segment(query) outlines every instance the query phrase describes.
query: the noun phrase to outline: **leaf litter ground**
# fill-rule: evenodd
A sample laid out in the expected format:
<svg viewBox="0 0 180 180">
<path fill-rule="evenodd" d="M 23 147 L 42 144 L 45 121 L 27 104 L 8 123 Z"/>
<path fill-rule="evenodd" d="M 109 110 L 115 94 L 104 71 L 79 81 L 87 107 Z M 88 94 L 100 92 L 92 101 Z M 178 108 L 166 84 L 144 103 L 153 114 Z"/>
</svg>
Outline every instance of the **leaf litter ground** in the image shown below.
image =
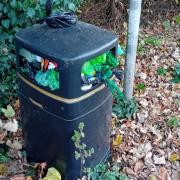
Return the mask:
<svg viewBox="0 0 180 180">
<path fill-rule="evenodd" d="M 131 119 L 118 120 L 115 115 L 113 115 L 112 126 L 112 146 L 111 163 L 120 165 L 123 172 L 127 173 L 130 179 L 137 180 L 135 179 L 168 180 L 176 180 L 180 179 L 180 129 L 179 125 L 180 111 L 180 84 L 175 84 L 171 82 L 172 76 L 172 70 L 176 63 L 180 63 L 180 33 L 178 25 L 170 17 L 170 24 L 157 21 L 155 23 L 145 27 L 141 27 L 136 68 L 135 82 L 135 91 L 134 95 L 138 103 L 138 110 Z M 1 142 L 0 147 L 1 151 L 0 164 L 0 178 L 16 180 L 24 180 L 39 179 L 42 175 L 47 163 L 37 164 L 29 164 L 26 159 L 26 153 L 22 149 L 22 129 L 19 127 L 18 131 L 10 134 L 4 134 L 1 130 L 0 137 Z M 21 124 L 19 116 L 19 102 L 17 101 L 13 106 L 16 111 L 16 119 L 18 120 L 18 124 Z M 142 88 L 136 88 L 137 87 L 144 87 Z"/>
<path fill-rule="evenodd" d="M 138 103 L 138 110 L 131 119 L 123 119 L 120 124 L 118 122 L 118 128 L 116 125 L 119 120 L 114 117 L 113 130 L 116 135 L 114 136 L 123 136 L 121 143 L 118 145 L 112 146 L 112 153 L 113 151 L 112 159 L 113 163 L 123 164 L 122 171 L 126 172 L 131 179 L 140 179 L 175 180 L 180 179 L 180 128 L 179 124 L 180 116 L 180 84 L 175 84 L 171 82 L 172 76 L 172 70 L 176 63 L 180 63 L 180 49 L 179 45 L 180 35 L 180 29 L 172 20 L 170 23 L 170 27 L 167 28 L 163 27 L 163 22 L 158 21 L 151 26 L 140 28 L 140 35 L 135 77 L 135 87 L 140 83 L 144 85 L 142 89 L 135 88 L 135 92 L 134 95 Z M 162 73 L 158 73 L 159 68 L 163 69 Z M 172 125 L 174 121 L 175 125 Z"/>
</svg>

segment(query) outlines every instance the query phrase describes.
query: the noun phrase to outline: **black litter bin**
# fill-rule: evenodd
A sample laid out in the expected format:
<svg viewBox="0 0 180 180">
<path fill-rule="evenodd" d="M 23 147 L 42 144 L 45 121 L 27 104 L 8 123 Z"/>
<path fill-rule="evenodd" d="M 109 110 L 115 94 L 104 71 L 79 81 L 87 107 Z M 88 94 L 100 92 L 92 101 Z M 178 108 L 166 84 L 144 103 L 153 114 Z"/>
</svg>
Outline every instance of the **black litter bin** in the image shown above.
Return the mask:
<svg viewBox="0 0 180 180">
<path fill-rule="evenodd" d="M 82 90 L 82 83 L 81 72 L 83 64 L 90 59 L 94 58 L 106 52 L 110 51 L 116 55 L 118 44 L 118 37 L 112 33 L 92 25 L 82 22 L 77 22 L 77 24 L 71 27 L 54 29 L 49 27 L 45 24 L 37 25 L 20 31 L 16 36 L 16 49 L 18 70 L 19 88 L 19 95 L 21 106 L 21 115 L 23 123 L 23 127 L 25 146 L 29 161 L 40 162 L 47 162 L 49 166 L 55 167 L 61 172 L 63 179 L 72 180 L 76 179 L 80 173 L 80 161 L 75 159 L 74 153 L 75 149 L 74 144 L 71 139 L 74 130 L 77 129 L 79 123 L 84 122 L 85 126 L 84 130 L 85 134 L 84 142 L 89 148 L 93 147 L 95 152 L 93 155 L 86 160 L 86 167 L 93 167 L 97 164 L 105 161 L 109 153 L 110 147 L 110 123 L 112 107 L 112 98 L 111 94 L 103 82 L 99 82 L 92 86 L 88 89 Z M 48 82 L 40 82 L 48 78 Z M 33 59 L 38 60 L 35 63 Z"/>
</svg>

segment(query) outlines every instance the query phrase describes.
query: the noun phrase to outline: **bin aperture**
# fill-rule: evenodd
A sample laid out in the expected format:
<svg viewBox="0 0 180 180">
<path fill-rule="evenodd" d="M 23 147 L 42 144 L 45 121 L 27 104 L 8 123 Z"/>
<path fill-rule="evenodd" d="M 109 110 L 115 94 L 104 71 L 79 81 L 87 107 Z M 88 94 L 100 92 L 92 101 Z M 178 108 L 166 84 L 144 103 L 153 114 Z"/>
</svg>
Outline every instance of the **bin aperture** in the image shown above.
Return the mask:
<svg viewBox="0 0 180 180">
<path fill-rule="evenodd" d="M 60 88 L 59 75 L 58 68 L 58 64 L 54 61 L 49 60 L 33 54 L 25 49 L 21 48 L 23 49 L 20 49 L 20 70 L 27 76 L 33 80 L 34 80 L 40 85 L 48 88 L 53 91 L 58 89 Z"/>
<path fill-rule="evenodd" d="M 71 27 L 54 29 L 47 26 L 46 24 L 38 25 L 22 30 L 17 34 L 15 39 L 16 45 L 19 85 L 19 96 L 21 104 L 21 116 L 23 124 L 24 140 L 29 161 L 42 162 L 47 162 L 49 166 L 53 166 L 57 168 L 63 176 L 62 178 L 66 180 L 74 180 L 78 178 L 80 173 L 80 162 L 75 159 L 74 155 L 75 149 L 74 144 L 71 139 L 74 131 L 81 121 L 86 125 L 84 131 L 85 135 L 84 143 L 89 147 L 93 147 L 95 152 L 91 157 L 86 160 L 85 167 L 92 167 L 106 160 L 108 156 L 110 147 L 110 124 L 112 109 L 112 97 L 111 93 L 105 85 L 102 78 L 92 88 L 85 91 L 81 89 L 83 85 L 87 85 L 84 81 L 88 80 L 86 76 L 89 75 L 86 71 L 86 67 L 88 60 L 95 70 L 95 72 L 92 71 L 92 78 L 96 78 L 96 75 L 102 71 L 99 70 L 109 70 L 105 66 L 109 58 L 114 60 L 118 46 L 118 37 L 112 33 L 92 25 L 78 21 L 77 24 Z M 39 77 L 51 69 L 44 69 L 41 63 L 42 59 L 47 60 L 52 63 L 57 63 L 57 67 L 52 70 L 57 72 L 56 80 L 60 83 L 58 89 L 54 90 L 45 84 L 46 86 L 39 81 Z M 21 49 L 25 49 L 27 56 L 24 56 Z M 31 58 L 36 60 L 29 62 L 27 57 Z M 31 69 L 35 69 L 35 73 L 31 74 Z M 113 51 L 113 55 L 108 53 Z"/>
<path fill-rule="evenodd" d="M 97 85 L 105 80 L 110 78 L 112 76 L 112 72 L 111 69 L 118 66 L 119 62 L 118 60 L 113 53 L 113 51 L 109 51 L 109 52 L 103 54 L 85 62 L 82 67 L 81 74 L 82 84 L 83 84 L 81 88 L 82 91 L 86 91 Z"/>
</svg>

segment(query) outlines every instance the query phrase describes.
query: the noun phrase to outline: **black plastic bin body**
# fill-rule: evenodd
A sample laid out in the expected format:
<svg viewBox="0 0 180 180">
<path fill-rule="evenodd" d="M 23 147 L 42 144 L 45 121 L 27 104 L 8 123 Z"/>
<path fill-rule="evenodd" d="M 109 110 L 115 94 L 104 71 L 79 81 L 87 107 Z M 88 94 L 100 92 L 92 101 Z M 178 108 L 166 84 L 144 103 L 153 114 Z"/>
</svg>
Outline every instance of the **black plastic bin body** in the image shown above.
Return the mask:
<svg viewBox="0 0 180 180">
<path fill-rule="evenodd" d="M 75 159 L 75 149 L 74 144 L 71 139 L 74 130 L 77 129 L 79 123 L 84 122 L 85 126 L 84 130 L 85 134 L 84 142 L 89 148 L 94 147 L 95 153 L 86 160 L 86 167 L 93 167 L 100 162 L 105 161 L 108 155 L 110 146 L 110 123 L 112 107 L 112 95 L 102 82 L 90 90 L 85 92 L 81 91 L 81 69 L 84 62 L 112 49 L 116 55 L 117 45 L 118 47 L 118 38 L 113 34 L 105 30 L 83 22 L 79 22 L 74 26 L 67 28 L 52 29 L 46 25 L 36 25 L 30 28 L 20 31 L 16 36 L 16 49 L 18 70 L 19 88 L 19 95 L 21 106 L 21 115 L 23 123 L 23 127 L 25 146 L 29 160 L 36 162 L 47 162 L 49 166 L 56 167 L 61 173 L 64 180 L 76 180 L 80 173 L 80 161 Z M 34 54 L 57 62 L 59 66 L 59 73 L 61 86 L 59 90 L 55 91 L 51 91 L 41 86 L 31 79 L 25 76 L 21 71 L 19 65 L 20 57 L 19 52 L 22 47 Z"/>
</svg>

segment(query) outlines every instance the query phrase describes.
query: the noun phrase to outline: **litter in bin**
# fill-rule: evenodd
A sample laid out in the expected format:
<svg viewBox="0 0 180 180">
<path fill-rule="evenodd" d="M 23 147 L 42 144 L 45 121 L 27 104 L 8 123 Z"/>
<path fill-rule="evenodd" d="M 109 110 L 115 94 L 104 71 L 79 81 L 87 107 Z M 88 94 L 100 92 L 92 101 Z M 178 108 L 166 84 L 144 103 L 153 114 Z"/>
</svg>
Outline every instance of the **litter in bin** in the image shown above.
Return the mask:
<svg viewBox="0 0 180 180">
<path fill-rule="evenodd" d="M 117 55 L 120 55 L 118 56 L 123 55 L 124 55 L 124 51 L 122 49 L 120 45 L 118 45 Z"/>
<path fill-rule="evenodd" d="M 44 72 L 42 70 L 38 71 L 36 75 L 35 74 L 35 79 L 37 83 L 43 86 L 47 86 L 52 90 L 60 89 L 59 88 L 59 75 L 57 71 L 53 69 L 49 70 L 48 70 Z"/>
<path fill-rule="evenodd" d="M 29 77 L 32 79 L 36 79 L 35 80 L 38 84 L 43 86 L 48 87 L 52 90 L 56 90 L 60 88 L 59 77 L 58 68 L 58 64 L 55 62 L 43 58 L 39 56 L 34 55 L 28 51 L 24 49 L 21 49 L 20 52 L 21 58 L 22 56 L 21 71 L 24 73 Z"/>
<path fill-rule="evenodd" d="M 99 56 L 84 63 L 83 67 L 82 65 L 81 77 L 83 84 L 81 88 L 81 90 L 85 91 L 90 90 L 93 86 L 98 84 L 103 81 L 110 78 L 112 75 L 112 69 L 118 66 L 119 62 L 119 60 L 111 53 L 113 52 L 108 52 Z"/>
<path fill-rule="evenodd" d="M 82 91 L 86 91 L 91 89 L 92 88 L 92 84 L 87 85 L 89 84 L 85 85 L 84 84 L 81 88 Z"/>
</svg>

